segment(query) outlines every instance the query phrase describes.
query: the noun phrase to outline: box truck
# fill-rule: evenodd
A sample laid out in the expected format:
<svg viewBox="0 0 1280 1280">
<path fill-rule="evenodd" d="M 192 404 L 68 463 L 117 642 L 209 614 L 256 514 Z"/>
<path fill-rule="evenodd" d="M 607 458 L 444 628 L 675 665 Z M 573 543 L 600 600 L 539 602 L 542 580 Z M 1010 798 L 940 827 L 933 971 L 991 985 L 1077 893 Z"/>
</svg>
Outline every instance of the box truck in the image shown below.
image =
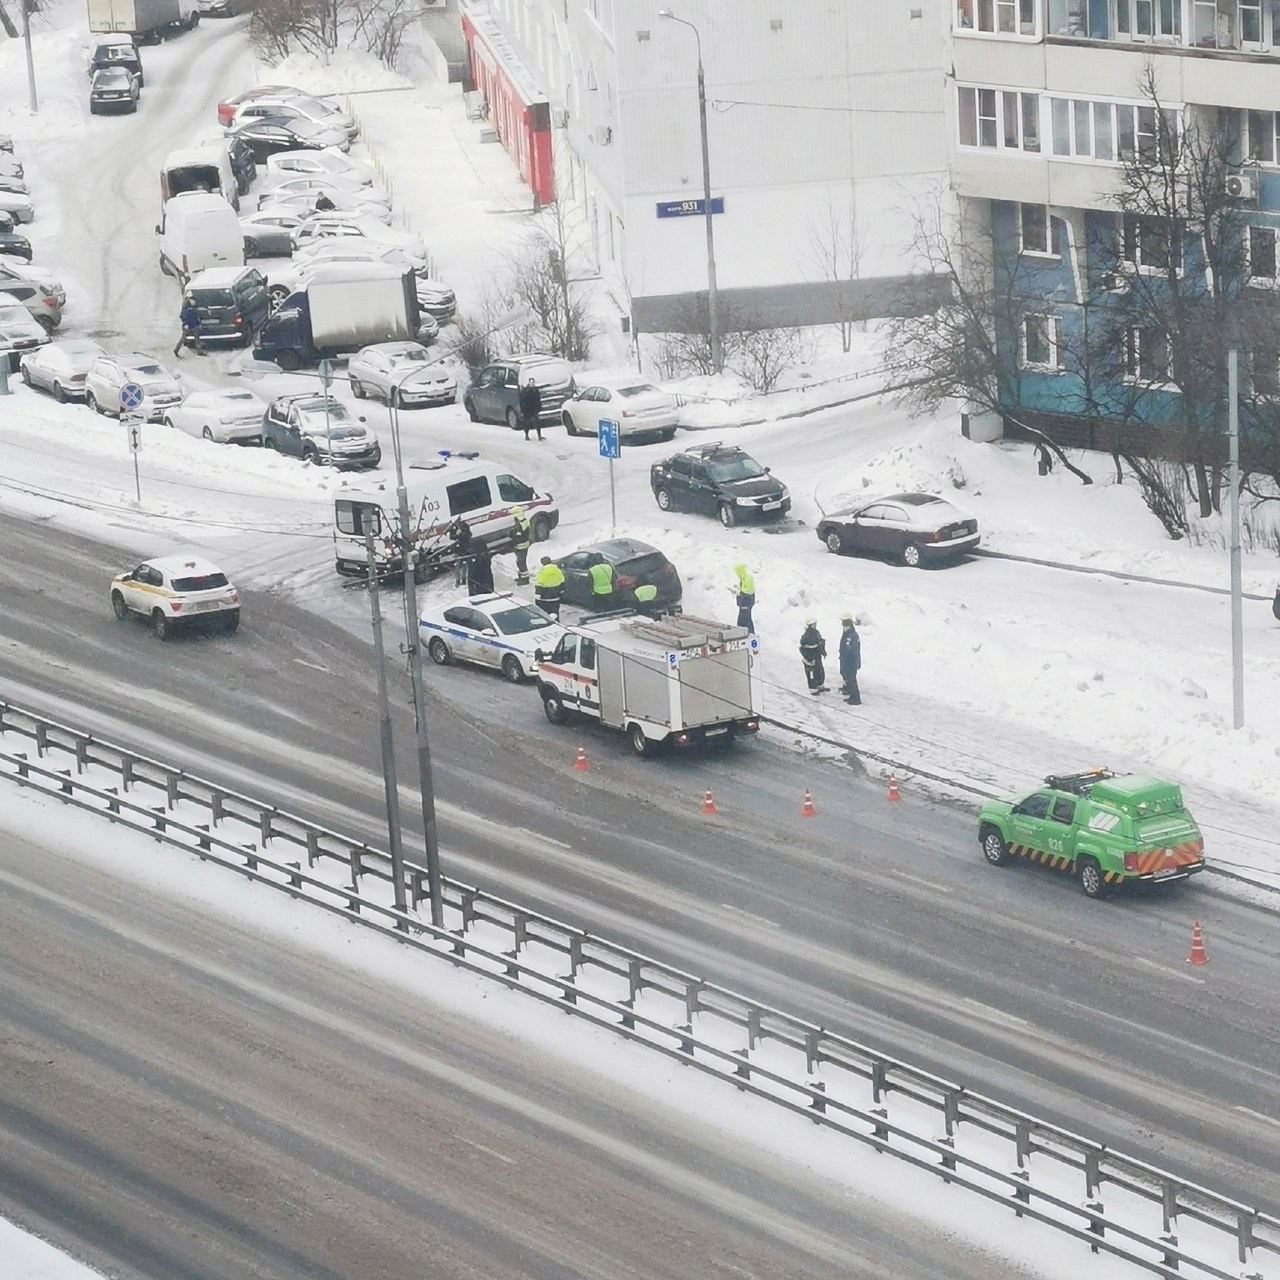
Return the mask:
<svg viewBox="0 0 1280 1280">
<path fill-rule="evenodd" d="M 650 755 L 664 747 L 731 739 L 759 731 L 762 697 L 758 638 L 745 628 L 684 615 L 645 619 L 629 615 L 601 615 L 570 627 L 553 652 L 538 663 L 537 686 L 548 722 L 561 725 L 575 713 L 624 732 L 637 756 Z"/>
<path fill-rule="evenodd" d="M 168 34 L 193 28 L 199 22 L 199 11 L 195 0 L 87 0 L 89 28 L 91 32 L 130 34 L 140 43 L 157 42 Z"/>
<path fill-rule="evenodd" d="M 320 359 L 353 353 L 363 347 L 380 342 L 417 338 L 421 326 L 413 271 L 382 263 L 331 263 L 316 271 L 306 284 L 290 295 L 262 327 L 254 353 L 255 359 L 273 362 L 288 370 L 316 364 Z"/>
</svg>

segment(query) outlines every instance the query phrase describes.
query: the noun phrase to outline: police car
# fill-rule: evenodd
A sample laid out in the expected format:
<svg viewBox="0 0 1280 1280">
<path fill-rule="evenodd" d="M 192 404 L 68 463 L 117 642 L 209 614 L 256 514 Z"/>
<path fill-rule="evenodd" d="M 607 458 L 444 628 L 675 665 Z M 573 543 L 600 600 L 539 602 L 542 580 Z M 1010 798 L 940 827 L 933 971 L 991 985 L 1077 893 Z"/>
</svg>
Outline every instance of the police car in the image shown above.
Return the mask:
<svg viewBox="0 0 1280 1280">
<path fill-rule="evenodd" d="M 148 619 L 156 635 L 164 641 L 178 630 L 203 626 L 234 632 L 239 624 L 240 604 L 238 592 L 221 570 L 207 560 L 183 556 L 170 556 L 143 561 L 133 569 L 112 578 L 110 597 L 115 617 L 124 622 L 134 613 Z"/>
<path fill-rule="evenodd" d="M 474 596 L 441 609 L 426 608 L 420 616 L 420 636 L 432 660 L 440 665 L 462 661 L 498 668 L 510 682 L 518 683 L 529 678 L 536 668 L 536 652 L 540 649 L 550 653 L 564 633 L 564 628 L 543 611 L 509 594 L 498 593 Z"/>
</svg>

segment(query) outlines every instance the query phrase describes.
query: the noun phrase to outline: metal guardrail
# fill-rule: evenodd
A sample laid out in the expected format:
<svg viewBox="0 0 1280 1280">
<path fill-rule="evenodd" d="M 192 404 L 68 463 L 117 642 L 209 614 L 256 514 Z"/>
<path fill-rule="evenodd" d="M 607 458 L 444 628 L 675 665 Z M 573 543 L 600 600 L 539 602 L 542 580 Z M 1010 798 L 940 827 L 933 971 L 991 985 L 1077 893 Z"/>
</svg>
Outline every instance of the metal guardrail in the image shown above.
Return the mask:
<svg viewBox="0 0 1280 1280">
<path fill-rule="evenodd" d="M 390 881 L 390 858 L 383 850 L 0 699 L 0 743 L 14 735 L 34 745 L 35 752 L 0 750 L 0 773 L 15 782 L 114 821 L 509 987 L 731 1083 L 735 1087 L 969 1190 L 1166 1279 L 1265 1280 L 1259 1260 L 1273 1261 L 1280 1276 L 1280 1220 L 875 1050 L 637 952 L 451 879 L 443 883 L 447 926 L 438 930 L 415 914 L 427 894 L 426 868 L 408 863 L 409 915 L 365 895 L 361 880 Z M 1009 1156 L 999 1165 L 966 1150 L 989 1151 L 993 1139 Z M 306 853 L 306 866 L 273 855 L 277 844 Z M 351 882 L 335 884 L 313 871 L 339 865 Z M 82 775 L 100 768 L 120 785 L 96 786 Z M 208 822 L 190 822 L 177 811 L 193 805 Z M 1108 1214 L 1103 1190 L 1121 1203 Z M 45 763 L 52 757 L 70 761 L 74 769 Z M 1252 1270 L 1227 1270 L 1233 1250 L 1236 1263 Z"/>
</svg>

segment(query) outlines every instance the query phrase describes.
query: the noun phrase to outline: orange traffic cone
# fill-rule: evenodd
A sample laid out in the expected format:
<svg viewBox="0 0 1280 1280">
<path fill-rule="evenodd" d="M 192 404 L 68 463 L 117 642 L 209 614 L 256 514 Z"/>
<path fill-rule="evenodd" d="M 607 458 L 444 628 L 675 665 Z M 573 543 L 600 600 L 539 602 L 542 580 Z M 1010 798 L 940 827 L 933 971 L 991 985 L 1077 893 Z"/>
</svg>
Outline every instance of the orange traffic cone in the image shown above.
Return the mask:
<svg viewBox="0 0 1280 1280">
<path fill-rule="evenodd" d="M 1197 966 L 1202 966 L 1208 963 L 1200 922 L 1197 920 L 1193 922 L 1191 949 L 1186 963 Z"/>
<path fill-rule="evenodd" d="M 801 813 L 801 817 L 809 817 L 816 816 L 816 811 L 813 802 L 810 789 L 806 787 L 804 791 Z"/>
<path fill-rule="evenodd" d="M 707 788 L 705 791 L 701 809 L 701 814 L 713 814 L 718 811 L 713 799 L 711 789 Z"/>
<path fill-rule="evenodd" d="M 898 782 L 895 775 L 891 774 L 888 780 L 886 796 L 887 800 L 892 801 L 899 801 L 901 798 Z"/>
<path fill-rule="evenodd" d="M 576 771 L 587 771 L 589 767 L 584 747 L 579 745 L 577 749 L 577 755 L 573 766 Z"/>
</svg>

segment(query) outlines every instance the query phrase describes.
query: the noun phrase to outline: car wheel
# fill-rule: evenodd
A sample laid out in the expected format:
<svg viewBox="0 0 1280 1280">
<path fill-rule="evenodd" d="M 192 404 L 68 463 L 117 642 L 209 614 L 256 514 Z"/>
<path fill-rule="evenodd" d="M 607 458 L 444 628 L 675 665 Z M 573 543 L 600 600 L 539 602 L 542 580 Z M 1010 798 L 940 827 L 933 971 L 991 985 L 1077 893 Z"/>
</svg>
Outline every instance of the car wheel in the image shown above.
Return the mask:
<svg viewBox="0 0 1280 1280">
<path fill-rule="evenodd" d="M 520 416 L 517 410 L 513 408 L 508 408 L 505 417 L 507 425 L 513 430 L 517 430 L 521 428 Z"/>
<path fill-rule="evenodd" d="M 562 423 L 565 428 L 568 435 L 576 437 L 579 433 L 576 428 L 573 418 L 569 412 L 565 411 L 562 414 Z"/>
<path fill-rule="evenodd" d="M 304 446 L 302 453 L 302 459 L 306 463 L 318 466 L 320 461 L 317 449 L 311 443 Z"/>
<path fill-rule="evenodd" d="M 151 616 L 151 622 L 154 633 L 161 641 L 169 640 L 171 633 L 170 622 L 161 610 L 155 609 Z"/>
<path fill-rule="evenodd" d="M 238 610 L 229 614 L 223 623 L 223 629 L 229 635 L 234 634 L 238 629 L 240 618 Z"/>
<path fill-rule="evenodd" d="M 51 335 L 56 327 L 56 323 L 51 319 L 42 315 L 36 317 L 36 321 L 47 335 Z"/>
<path fill-rule="evenodd" d="M 269 300 L 273 310 L 277 309 L 288 297 L 288 290 L 281 286 L 277 285 L 268 288 Z"/>
<path fill-rule="evenodd" d="M 428 644 L 428 653 L 433 662 L 441 666 L 449 665 L 452 660 L 452 655 L 445 641 L 439 637 L 433 637 Z"/>
<path fill-rule="evenodd" d="M 1089 898 L 1099 900 L 1108 896 L 1110 887 L 1104 878 L 1099 863 L 1092 857 L 1085 856 L 1078 859 L 1077 873 L 1082 891 Z"/>
<path fill-rule="evenodd" d="M 271 451 L 278 451 L 278 444 L 275 438 L 265 433 L 261 438 L 263 447 Z"/>
<path fill-rule="evenodd" d="M 525 674 L 518 658 L 512 654 L 507 654 L 502 658 L 501 670 L 504 677 L 510 682 L 514 684 L 522 683 L 525 678 Z"/>
<path fill-rule="evenodd" d="M 243 244 L 245 258 L 251 258 L 259 256 L 260 253 L 259 246 L 256 240 L 246 237 Z"/>
<path fill-rule="evenodd" d="M 27 367 L 23 365 L 20 370 L 22 381 L 26 386 L 30 387 L 32 384 L 30 373 Z"/>
<path fill-rule="evenodd" d="M 628 731 L 628 739 L 634 754 L 639 757 L 645 757 L 651 753 L 652 747 L 642 728 L 639 724 L 632 724 Z"/>
<path fill-rule="evenodd" d="M 671 428 L 660 435 L 659 440 L 663 442 L 669 442 L 674 441 L 677 433 L 675 428 Z"/>
<path fill-rule="evenodd" d="M 718 508 L 718 518 L 723 527 L 728 528 L 734 527 L 736 523 L 736 514 L 734 508 L 730 505 L 726 503 L 722 503 Z"/>
<path fill-rule="evenodd" d="M 670 511 L 673 505 L 671 493 L 666 487 L 659 487 L 655 492 L 655 500 L 660 509 L 664 511 Z"/>
<path fill-rule="evenodd" d="M 568 719 L 568 711 L 560 695 L 555 692 L 549 692 L 544 695 L 543 703 L 545 716 L 549 723 L 556 725 L 563 725 Z"/>
<path fill-rule="evenodd" d="M 209 442 L 214 442 L 214 436 L 211 430 L 207 425 L 202 430 L 202 438 Z"/>
<path fill-rule="evenodd" d="M 171 417 L 167 414 L 162 417 L 162 425 L 170 429 L 175 429 L 175 425 Z"/>
<path fill-rule="evenodd" d="M 834 554 L 841 554 L 844 550 L 843 537 L 838 529 L 832 528 L 826 534 L 824 540 L 828 551 Z"/>
<path fill-rule="evenodd" d="M 915 568 L 920 566 L 922 559 L 921 551 L 918 545 L 914 543 L 908 543 L 902 550 L 901 557 L 904 564 L 909 567 Z"/>
<path fill-rule="evenodd" d="M 549 539 L 551 532 L 550 521 L 544 516 L 535 516 L 531 522 L 530 533 L 531 540 L 535 542 L 543 542 Z"/>
<path fill-rule="evenodd" d="M 464 406 L 471 422 L 478 423 L 480 420 L 478 413 L 473 402 L 464 397 Z"/>
<path fill-rule="evenodd" d="M 349 386 L 352 396 L 357 399 L 366 399 L 366 392 L 362 384 L 357 380 L 353 378 L 349 378 Z"/>
<path fill-rule="evenodd" d="M 1006 865 L 1010 859 L 1006 843 L 995 828 L 989 827 L 984 830 L 981 840 L 982 851 L 987 863 L 997 867 Z"/>
<path fill-rule="evenodd" d="M 86 394 L 86 405 L 91 411 L 101 414 L 105 412 L 99 404 L 95 396 L 91 391 Z"/>
<path fill-rule="evenodd" d="M 283 371 L 290 372 L 298 370 L 301 362 L 298 353 L 291 349 L 284 349 L 276 352 L 276 362 Z"/>
<path fill-rule="evenodd" d="M 128 618 L 129 610 L 123 598 L 122 594 L 118 591 L 113 591 L 111 597 L 112 609 L 117 620 L 124 621 Z"/>
<path fill-rule="evenodd" d="M 69 400 L 65 389 L 61 383 L 55 382 L 53 385 L 52 391 L 55 401 L 60 404 L 65 404 Z"/>
</svg>

